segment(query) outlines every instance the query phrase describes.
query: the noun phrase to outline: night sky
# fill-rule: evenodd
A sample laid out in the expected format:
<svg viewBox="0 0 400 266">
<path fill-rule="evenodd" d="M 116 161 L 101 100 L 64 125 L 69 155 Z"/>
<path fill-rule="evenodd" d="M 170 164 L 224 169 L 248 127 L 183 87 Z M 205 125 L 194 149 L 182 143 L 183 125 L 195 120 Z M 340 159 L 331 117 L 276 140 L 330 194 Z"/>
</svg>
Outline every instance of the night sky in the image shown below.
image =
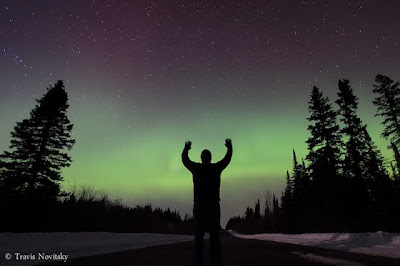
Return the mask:
<svg viewBox="0 0 400 266">
<path fill-rule="evenodd" d="M 213 161 L 221 159 L 226 151 L 224 139 L 232 138 L 234 153 L 231 163 L 222 175 L 221 200 L 223 227 L 230 216 L 242 214 L 248 205 L 253 206 L 257 198 L 264 201 L 267 190 L 280 195 L 285 185 L 286 171 L 291 169 L 292 149 L 296 149 L 299 159 L 306 156 L 308 102 L 313 84 L 320 87 L 325 96 L 329 96 L 335 108 L 338 79 L 348 78 L 360 100 L 359 115 L 388 161 L 392 155 L 386 148 L 388 142 L 380 138 L 381 118 L 375 117 L 376 109 L 372 103 L 374 78 L 379 73 L 400 81 L 400 66 L 399 1 L 358 0 L 272 1 L 167 1 L 48 0 L 44 1 L 2 0 L 0 4 L 0 151 L 8 149 L 11 132 L 16 122 L 28 117 L 30 111 L 49 85 L 60 79 L 64 80 L 70 103 L 68 115 L 74 126 L 73 135 L 77 142 L 70 154 L 75 162 L 64 173 L 64 188 L 89 185 L 131 205 L 151 203 L 155 206 L 177 208 L 181 213 L 192 212 L 192 181 L 190 173 L 182 165 L 180 156 L 186 140 L 192 140 L 191 160 L 200 161 L 200 152 L 207 147 L 213 154 Z"/>
</svg>

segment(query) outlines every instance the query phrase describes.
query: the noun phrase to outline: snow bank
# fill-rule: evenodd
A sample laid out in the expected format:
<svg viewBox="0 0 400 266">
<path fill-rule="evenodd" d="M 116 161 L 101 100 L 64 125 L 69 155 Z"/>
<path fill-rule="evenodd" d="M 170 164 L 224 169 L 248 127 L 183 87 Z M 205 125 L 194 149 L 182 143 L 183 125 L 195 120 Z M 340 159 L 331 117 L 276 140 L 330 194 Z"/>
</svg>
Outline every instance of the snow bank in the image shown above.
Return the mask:
<svg viewBox="0 0 400 266">
<path fill-rule="evenodd" d="M 38 261 L 38 253 L 53 254 L 61 254 L 68 255 L 68 260 L 79 257 L 110 253 L 126 250 L 173 243 L 189 241 L 193 240 L 193 236 L 185 235 L 154 234 L 146 233 L 119 233 L 97 232 L 89 232 L 71 233 L 61 232 L 59 233 L 0 233 L 0 265 L 20 265 L 18 266 L 33 265 L 42 262 L 50 262 L 48 261 Z M 29 255 L 30 258 L 23 260 L 20 258 L 18 261 L 15 253 Z M 9 260 L 4 259 L 8 252 L 13 257 Z M 33 260 L 31 255 L 36 256 Z"/>
<path fill-rule="evenodd" d="M 400 234 L 396 233 L 377 232 L 375 233 L 326 233 L 294 234 L 267 234 L 245 235 L 239 234 L 233 231 L 230 233 L 236 237 L 247 239 L 252 239 L 273 241 L 285 243 L 295 244 L 309 246 L 314 246 L 323 248 L 341 250 L 345 251 L 370 255 L 390 257 L 391 258 L 400 258 Z"/>
</svg>

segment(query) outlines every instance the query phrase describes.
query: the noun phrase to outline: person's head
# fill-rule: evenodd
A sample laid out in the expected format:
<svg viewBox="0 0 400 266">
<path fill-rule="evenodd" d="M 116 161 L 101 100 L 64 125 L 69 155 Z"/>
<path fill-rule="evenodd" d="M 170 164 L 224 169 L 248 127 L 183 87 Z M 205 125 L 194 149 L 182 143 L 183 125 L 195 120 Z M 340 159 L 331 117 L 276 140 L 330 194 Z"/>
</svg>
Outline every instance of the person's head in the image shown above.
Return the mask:
<svg viewBox="0 0 400 266">
<path fill-rule="evenodd" d="M 206 149 L 202 151 L 201 156 L 202 163 L 210 163 L 211 161 L 212 156 L 210 151 Z"/>
</svg>

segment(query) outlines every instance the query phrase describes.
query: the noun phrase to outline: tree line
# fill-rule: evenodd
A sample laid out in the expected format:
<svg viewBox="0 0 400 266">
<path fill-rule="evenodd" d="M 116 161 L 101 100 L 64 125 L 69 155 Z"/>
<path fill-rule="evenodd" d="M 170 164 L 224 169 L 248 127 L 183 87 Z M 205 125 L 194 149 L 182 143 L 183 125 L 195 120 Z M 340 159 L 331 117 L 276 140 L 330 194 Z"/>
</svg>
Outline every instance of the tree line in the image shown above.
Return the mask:
<svg viewBox="0 0 400 266">
<path fill-rule="evenodd" d="M 72 133 L 73 125 L 67 117 L 68 96 L 63 83 L 60 79 L 54 85 L 49 87 L 43 97 L 37 100 L 37 104 L 31 112 L 29 118 L 18 122 L 11 133 L 10 151 L 4 151 L 0 156 L 0 207 L 2 211 L 0 215 L 0 231 L 24 232 L 33 231 L 98 231 L 131 232 L 188 233 L 193 232 L 192 218 L 186 215 L 183 220 L 179 213 L 170 209 L 162 210 L 158 208 L 153 209 L 151 205 L 131 207 L 125 206 L 119 201 L 111 201 L 105 193 L 101 195 L 90 188 L 83 188 L 79 191 L 74 191 L 67 193 L 61 190 L 60 183 L 63 179 L 61 169 L 71 166 L 72 160 L 68 153 L 75 144 Z"/>
<path fill-rule="evenodd" d="M 308 108 L 310 114 L 308 118 L 309 124 L 307 128 L 311 135 L 306 141 L 308 148 L 308 153 L 306 157 L 307 165 L 303 159 L 300 164 L 293 149 L 293 169 L 286 174 L 286 188 L 282 194 L 280 204 L 274 195 L 272 207 L 267 201 L 265 212 L 262 218 L 259 213 L 259 200 L 256 204 L 254 213 L 249 206 L 244 217 L 232 217 L 227 225 L 227 229 L 233 229 L 248 233 L 275 232 L 300 233 L 305 232 L 335 232 L 400 231 L 400 157 L 399 153 L 400 141 L 400 84 L 383 75 L 377 75 L 373 86 L 376 97 L 373 102 L 377 109 L 376 116 L 381 116 L 384 129 L 381 136 L 390 141 L 390 147 L 394 155 L 394 160 L 389 162 L 391 174 L 383 161 L 383 157 L 373 142 L 365 124 L 361 120 L 357 114 L 358 100 L 348 80 L 339 80 L 336 104 L 339 109 L 334 109 L 328 97 L 324 97 L 322 92 L 318 87 L 314 86 L 311 93 Z"/>
</svg>

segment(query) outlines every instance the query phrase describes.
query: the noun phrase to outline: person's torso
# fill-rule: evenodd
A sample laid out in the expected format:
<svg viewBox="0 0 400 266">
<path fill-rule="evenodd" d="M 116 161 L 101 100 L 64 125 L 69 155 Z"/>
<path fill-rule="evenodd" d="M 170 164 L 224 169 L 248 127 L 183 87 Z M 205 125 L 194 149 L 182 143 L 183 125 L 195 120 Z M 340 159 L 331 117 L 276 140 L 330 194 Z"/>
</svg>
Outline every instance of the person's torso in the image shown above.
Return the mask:
<svg viewBox="0 0 400 266">
<path fill-rule="evenodd" d="M 219 201 L 219 194 L 221 178 L 221 171 L 216 164 L 198 164 L 196 168 L 192 173 L 193 174 L 194 190 L 194 201 L 199 202 L 212 202 Z"/>
</svg>

